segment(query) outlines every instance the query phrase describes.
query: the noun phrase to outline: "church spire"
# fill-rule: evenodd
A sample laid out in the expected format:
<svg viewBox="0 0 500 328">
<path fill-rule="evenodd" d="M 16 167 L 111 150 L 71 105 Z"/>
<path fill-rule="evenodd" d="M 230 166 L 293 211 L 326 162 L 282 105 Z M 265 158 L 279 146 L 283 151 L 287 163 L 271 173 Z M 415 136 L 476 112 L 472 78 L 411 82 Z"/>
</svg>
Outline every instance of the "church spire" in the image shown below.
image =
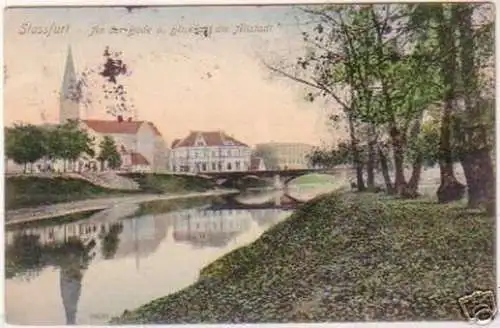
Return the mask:
<svg viewBox="0 0 500 328">
<path fill-rule="evenodd" d="M 77 79 L 75 67 L 73 59 L 71 46 L 69 45 L 68 47 L 66 60 L 64 73 L 62 81 L 62 85 L 60 95 L 60 123 L 65 123 L 69 119 L 79 119 L 79 106 L 75 98 L 74 92 L 75 92 L 74 88 Z"/>
<path fill-rule="evenodd" d="M 73 86 L 76 80 L 76 72 L 73 59 L 71 46 L 69 45 L 67 50 L 67 54 L 64 73 L 63 77 L 61 93 L 62 96 L 66 96 L 66 98 L 68 98 L 68 94 Z"/>
</svg>

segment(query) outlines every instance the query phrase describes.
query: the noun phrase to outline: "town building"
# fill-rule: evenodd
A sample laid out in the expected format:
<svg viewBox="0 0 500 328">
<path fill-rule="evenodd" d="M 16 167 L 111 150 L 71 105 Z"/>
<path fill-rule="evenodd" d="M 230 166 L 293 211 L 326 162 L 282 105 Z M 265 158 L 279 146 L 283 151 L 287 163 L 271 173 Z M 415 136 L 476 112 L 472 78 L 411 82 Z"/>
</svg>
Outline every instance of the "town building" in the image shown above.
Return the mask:
<svg viewBox="0 0 500 328">
<path fill-rule="evenodd" d="M 257 156 L 262 157 L 265 165 L 268 170 L 275 169 L 283 170 L 290 169 L 305 169 L 310 168 L 310 165 L 306 155 L 310 154 L 313 150 L 315 146 L 302 143 L 278 143 L 274 142 L 272 143 L 268 143 L 256 144 L 254 154 Z"/>
<path fill-rule="evenodd" d="M 211 172 L 234 171 L 247 171 L 250 169 L 251 153 L 251 148 L 244 143 L 239 141 L 222 131 L 202 132 L 204 131 L 192 131 L 183 139 L 175 140 L 172 145 L 170 155 L 170 166 L 172 171 L 177 172 Z"/>
</svg>

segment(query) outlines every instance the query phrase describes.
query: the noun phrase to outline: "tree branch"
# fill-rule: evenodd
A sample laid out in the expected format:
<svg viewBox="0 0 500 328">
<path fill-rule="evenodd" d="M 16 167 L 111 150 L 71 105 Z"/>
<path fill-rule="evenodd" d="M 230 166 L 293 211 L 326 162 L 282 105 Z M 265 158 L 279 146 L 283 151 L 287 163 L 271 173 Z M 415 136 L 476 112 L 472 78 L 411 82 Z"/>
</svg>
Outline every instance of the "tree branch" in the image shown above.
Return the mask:
<svg viewBox="0 0 500 328">
<path fill-rule="evenodd" d="M 294 81 L 301 83 L 310 87 L 318 89 L 330 95 L 334 98 L 336 102 L 342 106 L 345 111 L 350 111 L 351 107 L 347 105 L 344 101 L 341 100 L 339 96 L 326 86 L 320 82 L 314 79 L 312 81 L 308 81 L 302 78 L 293 75 L 282 70 L 272 66 L 264 62 L 263 61 L 264 66 L 271 71 L 279 74 Z"/>
</svg>

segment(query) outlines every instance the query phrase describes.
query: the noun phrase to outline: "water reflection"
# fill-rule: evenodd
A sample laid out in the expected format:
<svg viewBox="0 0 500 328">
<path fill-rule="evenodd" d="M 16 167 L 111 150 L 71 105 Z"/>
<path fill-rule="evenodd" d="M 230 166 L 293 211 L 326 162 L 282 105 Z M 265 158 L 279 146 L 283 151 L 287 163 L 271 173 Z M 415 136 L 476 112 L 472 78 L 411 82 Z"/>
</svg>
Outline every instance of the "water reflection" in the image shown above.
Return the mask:
<svg viewBox="0 0 500 328">
<path fill-rule="evenodd" d="M 224 254 L 255 240 L 262 232 L 289 215 L 289 209 L 298 204 L 299 197 L 272 192 L 246 194 L 231 198 L 207 200 L 156 202 L 131 206 L 120 206 L 94 214 L 85 219 L 62 224 L 26 225 L 7 229 L 6 234 L 6 315 L 10 324 L 103 324 L 112 316 L 183 288 L 196 281 L 200 269 Z M 52 294 L 57 289 L 59 296 Z"/>
<path fill-rule="evenodd" d="M 33 234 L 33 229 L 27 233 L 16 233 L 11 238 L 12 244 L 6 246 L 6 279 L 20 278 L 26 282 L 36 280 L 42 270 L 46 267 L 52 267 L 59 271 L 59 288 L 65 314 L 65 323 L 69 325 L 76 323 L 77 304 L 80 296 L 82 279 L 87 268 L 95 255 L 92 251 L 97 244 L 92 240 L 86 242 L 77 238 L 55 242 L 54 238 L 40 238 L 44 235 Z M 49 231 L 46 235 L 53 237 L 52 229 L 48 229 Z"/>
<path fill-rule="evenodd" d="M 228 210 L 189 210 L 174 214 L 174 228 L 173 237 L 175 241 L 188 243 L 196 247 L 224 247 L 237 236 L 250 228 L 252 216 L 249 210 Z"/>
</svg>

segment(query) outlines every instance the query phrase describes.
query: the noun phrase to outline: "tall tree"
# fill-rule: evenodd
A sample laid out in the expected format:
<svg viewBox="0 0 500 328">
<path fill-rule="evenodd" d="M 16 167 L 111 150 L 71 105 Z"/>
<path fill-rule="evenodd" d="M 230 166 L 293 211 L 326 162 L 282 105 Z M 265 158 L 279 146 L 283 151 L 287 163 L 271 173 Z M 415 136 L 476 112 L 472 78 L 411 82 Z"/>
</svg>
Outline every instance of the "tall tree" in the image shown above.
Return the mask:
<svg viewBox="0 0 500 328">
<path fill-rule="evenodd" d="M 71 161 L 73 163 L 84 154 L 94 157 L 93 143 L 93 139 L 85 130 L 80 128 L 78 121 L 68 121 L 68 122 L 60 126 L 55 131 L 56 135 L 60 140 L 59 146 L 63 148 L 60 151 L 60 158 L 64 160 L 64 172 L 67 168 L 67 161 Z"/>
<path fill-rule="evenodd" d="M 475 31 L 473 27 L 473 16 L 475 9 L 481 10 L 481 6 L 470 4 L 458 4 L 453 7 L 454 14 L 457 18 L 459 38 L 460 79 L 462 83 L 462 94 L 464 105 L 464 111 L 457 116 L 457 129 L 460 129 L 460 135 L 463 136 L 461 143 L 460 160 L 464 170 L 468 188 L 468 206 L 477 207 L 484 205 L 492 212 L 494 212 L 495 194 L 495 181 L 491 155 L 492 144 L 489 139 L 488 126 L 485 120 L 490 111 L 481 100 L 479 73 L 479 65 L 485 60 L 477 57 L 482 55 L 491 56 L 492 51 L 487 51 L 486 54 L 478 52 L 479 48 L 484 48 L 484 42 L 490 49 L 493 42 L 493 22 L 486 22 L 482 30 Z"/>
<path fill-rule="evenodd" d="M 446 202 L 459 199 L 463 196 L 465 187 L 458 182 L 454 174 L 453 166 L 452 143 L 452 122 L 453 114 L 456 110 L 456 81 L 458 77 L 456 74 L 457 70 L 457 53 L 455 31 L 457 19 L 455 12 L 447 4 L 439 4 L 433 11 L 430 17 L 434 18 L 437 24 L 437 32 L 439 43 L 440 54 L 441 72 L 445 88 L 443 99 L 444 106 L 442 111 L 439 153 L 440 151 L 440 161 L 441 183 L 437 191 L 437 195 L 440 202 Z"/>
<path fill-rule="evenodd" d="M 97 158 L 101 162 L 101 166 L 103 169 L 105 161 L 111 169 L 118 169 L 122 163 L 120 155 L 117 149 L 117 146 L 113 138 L 109 136 L 105 136 L 99 145 L 100 150 Z"/>
<path fill-rule="evenodd" d="M 6 129 L 5 153 L 7 157 L 11 159 L 16 163 L 24 166 L 24 172 L 27 173 L 27 164 L 33 164 L 44 156 L 45 151 L 44 140 L 45 135 L 39 127 L 30 124 L 26 125 L 18 124 L 13 127 Z"/>
</svg>

